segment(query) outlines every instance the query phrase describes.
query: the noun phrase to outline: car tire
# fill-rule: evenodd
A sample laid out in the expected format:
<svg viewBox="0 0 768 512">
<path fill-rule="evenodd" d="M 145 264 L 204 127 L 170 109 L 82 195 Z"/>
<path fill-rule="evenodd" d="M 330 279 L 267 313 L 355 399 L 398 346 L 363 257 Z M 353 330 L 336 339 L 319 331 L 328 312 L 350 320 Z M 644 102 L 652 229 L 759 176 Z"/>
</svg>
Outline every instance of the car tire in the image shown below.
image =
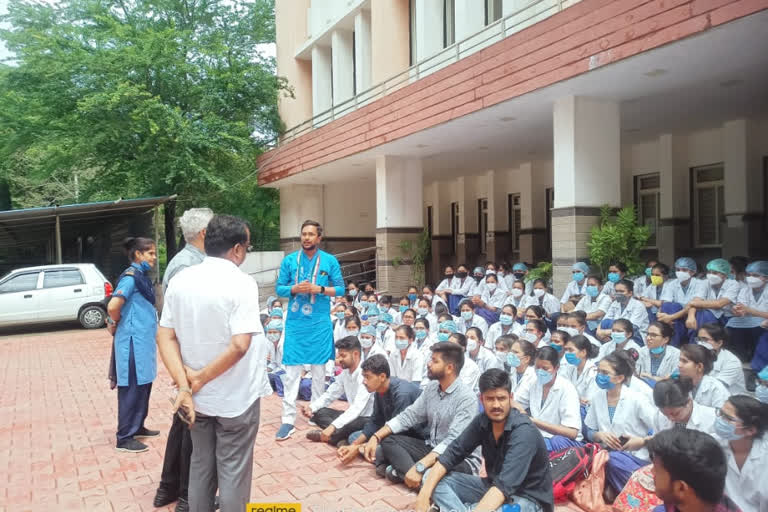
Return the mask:
<svg viewBox="0 0 768 512">
<path fill-rule="evenodd" d="M 99 306 L 90 305 L 81 310 L 78 319 L 83 328 L 88 329 L 94 329 L 104 327 L 106 319 L 106 311 Z"/>
</svg>

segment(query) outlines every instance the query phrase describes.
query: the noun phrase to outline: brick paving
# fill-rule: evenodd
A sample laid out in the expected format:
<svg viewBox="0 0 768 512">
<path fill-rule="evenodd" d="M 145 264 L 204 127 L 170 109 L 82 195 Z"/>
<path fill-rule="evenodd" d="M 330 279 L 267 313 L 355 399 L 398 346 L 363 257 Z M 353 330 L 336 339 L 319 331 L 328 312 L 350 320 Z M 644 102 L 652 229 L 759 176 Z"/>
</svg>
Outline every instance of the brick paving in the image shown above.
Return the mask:
<svg viewBox="0 0 768 512">
<path fill-rule="evenodd" d="M 161 437 L 145 440 L 151 450 L 138 454 L 121 453 L 114 450 L 117 407 L 116 392 L 110 390 L 106 376 L 110 339 L 105 330 L 88 331 L 78 330 L 30 331 L 23 334 L 0 332 L 0 512 L 18 512 L 43 510 L 100 512 L 121 511 L 174 510 L 173 505 L 157 510 L 151 504 L 160 476 L 164 450 L 171 419 L 169 397 L 173 394 L 169 378 L 160 362 L 158 377 L 153 386 L 147 427 L 161 430 Z M 396 486 L 376 477 L 371 466 L 362 460 L 347 467 L 340 466 L 331 447 L 306 441 L 303 433 L 310 428 L 304 418 L 299 418 L 293 439 L 277 444 L 274 437 L 280 422 L 281 402 L 275 394 L 262 401 L 261 424 L 255 448 L 252 502 L 302 502 L 303 510 L 328 511 L 380 511 L 409 509 L 416 496 L 403 486 Z"/>
</svg>

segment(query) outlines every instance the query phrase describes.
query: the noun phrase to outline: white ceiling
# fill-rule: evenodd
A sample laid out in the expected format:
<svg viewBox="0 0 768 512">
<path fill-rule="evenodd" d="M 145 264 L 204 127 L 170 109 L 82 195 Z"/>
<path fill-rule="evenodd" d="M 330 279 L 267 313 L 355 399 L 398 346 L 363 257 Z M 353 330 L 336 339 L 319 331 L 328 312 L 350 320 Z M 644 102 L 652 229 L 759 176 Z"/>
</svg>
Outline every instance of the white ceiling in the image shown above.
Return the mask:
<svg viewBox="0 0 768 512">
<path fill-rule="evenodd" d="M 271 185 L 326 183 L 354 179 L 371 180 L 375 174 L 375 156 L 394 155 L 422 158 L 426 182 L 483 172 L 489 169 L 516 167 L 520 162 L 552 158 L 552 106 L 556 98 L 569 95 L 593 96 L 619 101 L 621 106 L 622 143 L 632 143 L 650 139 L 661 133 L 674 133 L 714 127 L 726 120 L 747 116 L 753 118 L 768 115 L 768 10 L 710 30 L 702 34 L 602 67 L 569 80 L 541 89 L 392 142 L 284 179 Z"/>
</svg>

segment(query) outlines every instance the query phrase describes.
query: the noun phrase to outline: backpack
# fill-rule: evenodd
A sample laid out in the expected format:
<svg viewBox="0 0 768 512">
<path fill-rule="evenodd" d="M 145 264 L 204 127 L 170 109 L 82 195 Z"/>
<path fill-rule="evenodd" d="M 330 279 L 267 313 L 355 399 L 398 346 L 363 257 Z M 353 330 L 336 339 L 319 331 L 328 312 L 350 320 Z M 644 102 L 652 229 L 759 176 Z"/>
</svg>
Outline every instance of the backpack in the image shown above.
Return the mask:
<svg viewBox="0 0 768 512">
<path fill-rule="evenodd" d="M 567 501 L 569 495 L 573 490 L 578 482 L 585 479 L 589 474 L 595 455 L 600 449 L 599 445 L 591 444 L 587 444 L 583 446 L 570 447 L 560 451 L 551 453 L 549 459 L 549 464 L 553 482 L 553 488 L 554 498 L 556 503 Z"/>
</svg>

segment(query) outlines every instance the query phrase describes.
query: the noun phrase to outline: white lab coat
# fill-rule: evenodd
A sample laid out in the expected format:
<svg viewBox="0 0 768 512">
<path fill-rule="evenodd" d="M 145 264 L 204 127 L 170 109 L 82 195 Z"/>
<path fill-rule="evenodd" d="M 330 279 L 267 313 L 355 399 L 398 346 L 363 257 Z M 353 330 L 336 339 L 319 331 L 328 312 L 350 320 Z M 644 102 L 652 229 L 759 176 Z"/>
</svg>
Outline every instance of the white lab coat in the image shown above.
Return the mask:
<svg viewBox="0 0 768 512">
<path fill-rule="evenodd" d="M 361 363 L 369 358 L 374 355 L 379 354 L 383 355 L 386 359 L 388 356 L 387 352 L 384 349 L 376 340 L 366 354 L 365 349 L 361 349 Z"/>
<path fill-rule="evenodd" d="M 623 310 L 618 302 L 614 301 L 609 308 L 604 318 L 612 320 L 621 319 L 626 319 L 630 321 L 641 336 L 644 341 L 645 339 L 649 324 L 649 320 L 647 311 L 644 305 L 636 299 L 632 297 Z"/>
<path fill-rule="evenodd" d="M 650 286 L 650 282 L 645 274 L 633 279 L 633 294 L 637 296 L 642 296 L 648 286 Z"/>
<path fill-rule="evenodd" d="M 493 368 L 500 369 L 504 369 L 503 365 L 499 361 L 495 354 L 495 352 L 488 349 L 481 345 L 476 357 L 472 359 L 477 365 L 481 374 L 488 370 Z M 465 355 L 465 361 L 470 358 L 468 351 Z"/>
<path fill-rule="evenodd" d="M 474 314 L 472 319 L 468 323 L 461 316 L 457 323 L 457 328 L 459 333 L 466 334 L 467 330 L 472 327 L 476 327 L 480 329 L 483 334 L 483 338 L 485 338 L 487 334 L 488 330 L 488 325 L 486 321 L 480 315 Z"/>
<path fill-rule="evenodd" d="M 537 305 L 543 307 L 548 316 L 549 316 L 560 311 L 560 304 L 552 294 L 546 293 L 540 298 L 533 295 L 524 295 L 525 298 L 522 309 L 524 310 L 531 306 Z"/>
<path fill-rule="evenodd" d="M 598 356 L 597 361 L 601 360 L 613 352 L 618 348 L 616 343 L 612 340 L 602 345 Z M 632 338 L 623 343 L 622 349 L 627 350 L 631 348 L 636 350 L 639 352 L 641 348 Z"/>
<path fill-rule="evenodd" d="M 730 394 L 723 383 L 710 375 L 704 375 L 698 387 L 693 392 L 693 399 L 703 405 L 715 408 L 720 408 L 729 398 Z"/>
<path fill-rule="evenodd" d="M 743 368 L 740 359 L 731 352 L 726 349 L 721 349 L 715 362 L 713 369 L 709 375 L 719 380 L 724 384 L 730 395 L 746 394 L 745 380 Z"/>
<path fill-rule="evenodd" d="M 710 407 L 704 406 L 694 401 L 691 416 L 686 424 L 686 428 L 703 432 L 715 437 L 715 431 L 714 426 L 716 419 L 716 410 Z M 654 429 L 655 433 L 673 428 L 676 425 L 664 415 L 661 410 L 657 410 L 656 419 Z"/>
<path fill-rule="evenodd" d="M 582 428 L 579 395 L 571 381 L 558 374 L 546 398 L 542 404 L 543 388 L 537 379 L 516 394 L 514 399 L 524 407 L 530 410 L 532 418 L 554 424 L 577 429 L 578 433 L 576 440 L 581 440 L 582 436 L 581 432 Z M 550 438 L 554 435 L 540 429 L 541 434 L 546 438 Z"/>
<path fill-rule="evenodd" d="M 662 300 L 665 295 L 665 291 L 668 286 L 669 288 L 670 281 L 666 281 L 662 283 L 661 288 L 654 285 L 651 285 L 646 288 L 641 296 L 653 300 Z M 659 312 L 659 308 L 655 306 L 650 306 L 650 311 L 655 314 Z"/>
<path fill-rule="evenodd" d="M 586 293 L 587 280 L 585 277 L 583 284 L 579 285 L 575 280 L 570 280 L 560 300 L 560 304 L 564 304 L 569 301 L 571 296 L 580 295 L 585 295 Z"/>
<path fill-rule="evenodd" d="M 396 349 L 394 339 L 395 339 L 395 335 L 394 331 L 389 327 L 383 334 L 377 331 L 376 336 L 377 341 L 386 352 L 388 355 Z"/>
<path fill-rule="evenodd" d="M 577 391 L 580 399 L 591 401 L 595 389 L 599 389 L 594 384 L 597 372 L 597 359 L 587 359 L 580 375 L 578 372 L 578 367 L 567 363 L 561 365 L 558 373 L 562 377 L 566 378 L 573 384 Z"/>
<path fill-rule="evenodd" d="M 390 353 L 388 359 L 391 375 L 406 381 L 418 383 L 422 381 L 425 371 L 425 363 L 422 352 L 414 342 L 407 348 L 405 359 L 403 359 L 400 350 L 396 349 Z"/>
<path fill-rule="evenodd" d="M 429 323 L 429 332 L 432 333 L 436 333 L 438 329 L 438 321 L 437 316 L 433 313 L 429 313 L 424 317 L 423 318 L 426 319 Z M 417 319 L 422 317 L 417 315 Z"/>
<path fill-rule="evenodd" d="M 491 296 L 487 288 L 486 288 L 481 296 L 481 300 L 486 304 L 499 309 L 503 306 L 507 297 L 506 292 L 497 288 Z"/>
<path fill-rule="evenodd" d="M 513 323 L 505 328 L 500 322 L 496 322 L 489 327 L 488 332 L 485 338 L 485 347 L 493 351 L 495 350 L 495 344 L 497 339 L 503 335 L 512 334 L 516 335 L 519 337 L 523 330 L 523 325 L 513 320 Z"/>
<path fill-rule="evenodd" d="M 729 442 L 721 441 L 727 460 L 727 470 L 725 486 L 725 493 L 741 508 L 742 512 L 768 512 L 768 470 L 768 437 L 764 434 L 762 438 L 754 440 L 749 455 L 740 470 L 737 465 Z"/>
<path fill-rule="evenodd" d="M 768 311 L 768 286 L 764 286 L 762 290 L 753 290 L 748 285 L 744 284 L 741 289 L 737 299 L 737 303 L 743 304 L 751 308 L 764 312 Z M 736 328 L 750 328 L 759 327 L 764 319 L 762 317 L 752 316 L 737 317 L 733 316 L 727 323 L 727 327 Z"/>
<path fill-rule="evenodd" d="M 520 297 L 515 297 L 508 292 L 508 295 L 502 305 L 506 305 L 510 304 L 516 307 L 519 313 L 520 310 L 524 309 L 526 299 L 529 295 L 529 293 L 523 293 Z"/>
<path fill-rule="evenodd" d="M 525 389 L 535 383 L 537 379 L 534 367 L 529 365 L 522 374 L 518 374 L 516 368 L 511 369 L 510 377 L 512 385 L 512 391 L 516 397 L 518 393 L 528 393 Z"/>
<path fill-rule="evenodd" d="M 637 392 L 622 385 L 620 397 L 615 410 L 612 422 L 610 418 L 607 399 L 607 391 L 601 389 L 594 395 L 585 419 L 587 427 L 597 432 L 610 432 L 617 436 L 627 436 L 646 437 L 654 428 L 656 413 L 655 407 L 649 403 L 647 399 Z M 642 460 L 649 460 L 648 449 L 642 448 L 631 453 Z"/>
<path fill-rule="evenodd" d="M 682 306 L 687 305 L 693 298 L 697 297 L 704 298 L 708 292 L 708 284 L 706 280 L 697 279 L 692 277 L 687 283 L 683 284 L 677 279 L 669 280 L 664 287 L 661 297 L 661 301 L 676 303 Z"/>
<path fill-rule="evenodd" d="M 469 296 L 471 288 L 476 284 L 473 277 L 468 276 L 462 280 L 457 277 L 454 277 L 449 288 L 452 290 L 452 295 Z"/>
<path fill-rule="evenodd" d="M 575 307 L 573 311 L 583 311 L 589 315 L 597 311 L 607 312 L 612 302 L 612 298 L 604 293 L 600 293 L 597 297 L 591 297 L 585 294 Z M 587 323 L 590 329 L 595 330 L 599 325 L 600 321 L 589 320 Z"/>
<path fill-rule="evenodd" d="M 724 314 L 731 315 L 731 306 L 737 303 L 741 287 L 738 281 L 731 279 L 726 279 L 718 289 L 717 289 L 708 284 L 707 296 L 702 298 L 708 301 L 720 300 L 726 298 L 730 300 L 730 304 L 720 309 L 708 309 L 718 319 Z"/>
<path fill-rule="evenodd" d="M 655 376 L 660 377 L 668 377 L 678 368 L 680 352 L 677 348 L 667 345 L 665 350 L 661 358 L 662 359 Z M 638 360 L 636 364 L 636 373 L 640 374 L 645 373 L 651 374 L 651 360 L 652 356 L 649 347 L 645 346 L 640 348 Z"/>
</svg>

